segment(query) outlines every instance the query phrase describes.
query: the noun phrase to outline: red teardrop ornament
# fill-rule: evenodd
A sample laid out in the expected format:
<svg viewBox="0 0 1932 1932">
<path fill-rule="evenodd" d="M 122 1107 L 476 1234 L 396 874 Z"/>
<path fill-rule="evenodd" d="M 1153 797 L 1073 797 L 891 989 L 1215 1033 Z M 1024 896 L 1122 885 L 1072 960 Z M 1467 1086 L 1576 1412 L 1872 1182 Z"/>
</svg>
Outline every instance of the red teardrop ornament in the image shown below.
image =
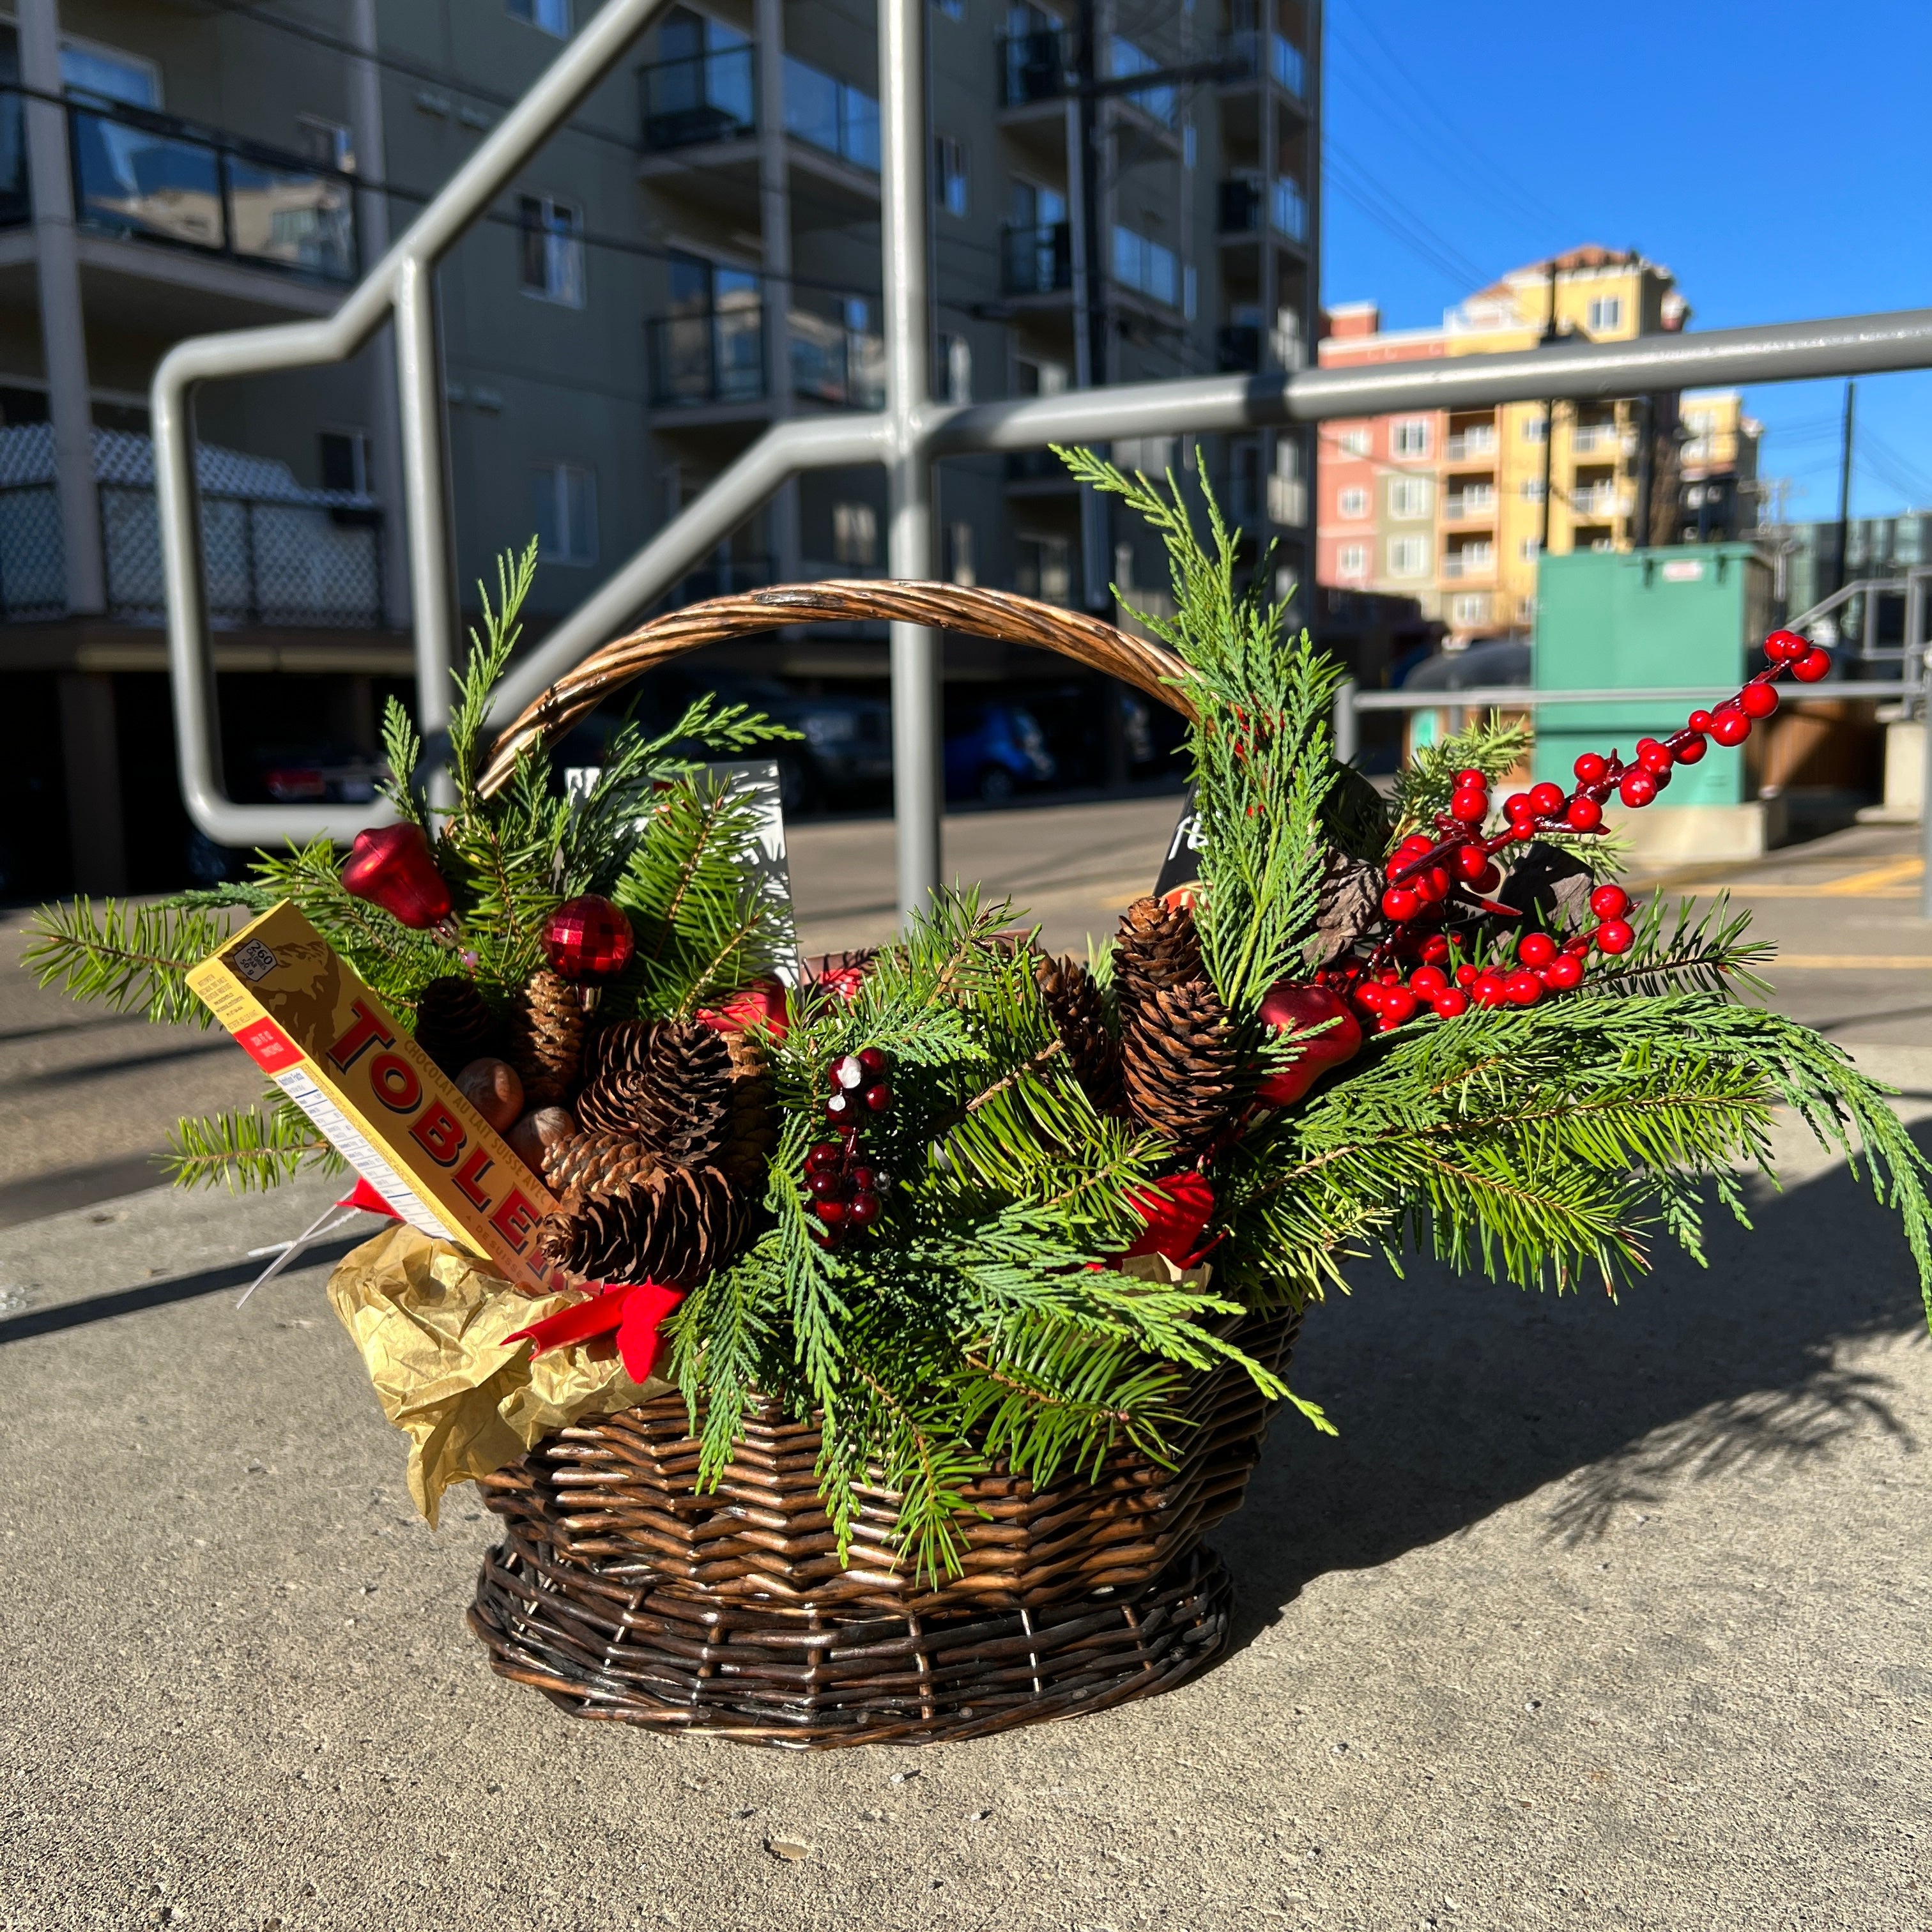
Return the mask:
<svg viewBox="0 0 1932 1932">
<path fill-rule="evenodd" d="M 436 868 L 424 831 L 415 824 L 400 823 L 358 833 L 340 878 L 345 890 L 379 907 L 407 927 L 419 930 L 431 928 L 449 914 L 452 903 L 448 888 Z"/>
<path fill-rule="evenodd" d="M 1334 1024 L 1298 1043 L 1298 1058 L 1274 1072 L 1258 1088 L 1256 1096 L 1264 1105 L 1282 1108 L 1298 1102 L 1326 1071 L 1352 1058 L 1360 1048 L 1364 1036 L 1360 1022 L 1341 997 L 1325 986 L 1282 982 L 1273 987 L 1262 1000 L 1258 1012 L 1264 1022 L 1276 1032 L 1300 1033 L 1332 1020 Z"/>
</svg>

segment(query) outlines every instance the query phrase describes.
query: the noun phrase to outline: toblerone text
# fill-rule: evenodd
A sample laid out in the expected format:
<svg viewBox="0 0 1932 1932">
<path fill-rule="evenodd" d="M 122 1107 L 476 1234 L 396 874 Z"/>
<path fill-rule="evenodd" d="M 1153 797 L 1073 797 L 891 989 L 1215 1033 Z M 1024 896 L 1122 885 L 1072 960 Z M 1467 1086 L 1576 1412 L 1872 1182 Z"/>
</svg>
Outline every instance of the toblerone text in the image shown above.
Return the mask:
<svg viewBox="0 0 1932 1932">
<path fill-rule="evenodd" d="M 257 1064 L 403 1219 L 424 1233 L 469 1250 L 509 1280 L 534 1288 L 548 1288 L 551 1271 L 535 1256 L 536 1224 L 554 1204 L 554 1198 L 293 904 L 285 901 L 242 930 L 189 974 L 188 983 Z"/>
</svg>

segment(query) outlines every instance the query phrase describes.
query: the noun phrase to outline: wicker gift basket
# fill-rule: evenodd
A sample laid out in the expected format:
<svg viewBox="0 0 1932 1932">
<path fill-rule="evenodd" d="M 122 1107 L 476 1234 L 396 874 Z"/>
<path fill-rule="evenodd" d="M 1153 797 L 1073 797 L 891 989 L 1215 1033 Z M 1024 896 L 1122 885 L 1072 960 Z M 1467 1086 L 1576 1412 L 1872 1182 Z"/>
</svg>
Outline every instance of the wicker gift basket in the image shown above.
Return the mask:
<svg viewBox="0 0 1932 1932">
<path fill-rule="evenodd" d="M 1230 1580 L 1202 1539 L 1241 1502 L 1276 1408 L 1331 1426 L 1283 1378 L 1302 1318 L 1361 1250 L 1414 1249 L 1524 1286 L 1634 1280 L 1658 1232 L 1696 1251 L 1704 1201 L 1743 1214 L 1735 1170 L 1764 1161 L 1771 1112 L 1782 1103 L 1864 1166 L 1932 1278 L 1926 1166 L 1877 1088 L 1837 1048 L 1751 999 L 1765 951 L 1724 909 L 1637 908 L 1615 880 L 1604 804 L 1649 805 L 1678 767 L 1736 746 L 1828 661 L 1803 638 L 1776 632 L 1736 694 L 1664 740 L 1576 760 L 1575 781 L 1492 798 L 1528 749 L 1522 729 L 1492 718 L 1419 755 L 1386 796 L 1333 756 L 1327 725 L 1340 672 L 1239 580 L 1238 539 L 1215 511 L 1074 452 L 1076 473 L 1141 512 L 1169 551 L 1174 610 L 1140 636 L 1022 597 L 957 585 L 836 581 L 724 598 L 660 617 L 602 649 L 500 731 L 488 723 L 535 556 L 505 569 L 452 709 L 447 802 L 432 808 L 406 715 L 385 721 L 392 824 L 256 861 L 249 880 L 151 906 L 47 908 L 28 956 L 44 980 L 164 1021 L 218 1018 L 274 1083 L 263 1106 L 179 1130 L 177 1178 L 264 1186 L 347 1155 L 362 1175 L 351 1203 L 395 1222 L 340 1264 L 328 1293 L 410 1449 L 410 1488 L 430 1520 L 449 1484 L 472 1479 L 503 1524 L 470 1615 L 496 1670 L 583 1715 L 797 1748 L 958 1738 L 1143 1697 L 1201 1670 L 1226 1640 Z M 661 738 L 618 724 L 598 771 L 566 794 L 549 768 L 558 741 L 653 666 L 711 642 L 827 620 L 900 621 L 1054 650 L 1169 706 L 1184 719 L 1190 792 L 1160 883 L 1084 961 L 1046 957 L 1014 909 L 950 892 L 880 950 L 800 963 L 753 754 L 784 728 L 701 698 Z"/>
</svg>

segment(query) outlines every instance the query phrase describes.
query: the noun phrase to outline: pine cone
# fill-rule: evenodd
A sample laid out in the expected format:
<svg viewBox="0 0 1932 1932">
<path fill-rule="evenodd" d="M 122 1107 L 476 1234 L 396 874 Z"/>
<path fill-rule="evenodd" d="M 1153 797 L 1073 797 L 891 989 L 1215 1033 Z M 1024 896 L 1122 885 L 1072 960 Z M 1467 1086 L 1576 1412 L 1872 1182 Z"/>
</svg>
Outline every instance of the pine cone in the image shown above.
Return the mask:
<svg viewBox="0 0 1932 1932">
<path fill-rule="evenodd" d="M 416 1003 L 413 1032 L 416 1042 L 440 1070 L 453 1078 L 473 1060 L 496 1052 L 501 1038 L 497 1022 L 483 994 L 470 979 L 453 975 L 435 978 L 424 988 Z"/>
<path fill-rule="evenodd" d="M 1184 1154 L 1192 1156 L 1204 1151 L 1234 1117 L 1243 1060 L 1239 1035 L 1205 976 L 1154 992 L 1124 1018 L 1120 1052 L 1124 1085 L 1133 1112 L 1143 1123 L 1173 1139 Z"/>
<path fill-rule="evenodd" d="M 672 1165 L 682 1168 L 699 1168 L 712 1163 L 728 1137 L 730 1125 L 734 1070 L 730 1048 L 724 1036 L 710 1025 L 694 1022 L 665 1023 L 656 1029 L 637 1095 L 640 1137 Z"/>
<path fill-rule="evenodd" d="M 609 1022 L 588 1032 L 584 1051 L 581 1077 L 586 1088 L 610 1073 L 641 1072 L 647 1056 L 653 1027 L 650 1022 L 634 1018 Z"/>
<path fill-rule="evenodd" d="M 716 1165 L 752 1200 L 763 1197 L 766 1172 L 778 1144 L 778 1115 L 773 1082 L 760 1048 L 742 1032 L 724 1035 L 732 1067 L 728 1119 L 726 1136 L 716 1157 Z"/>
<path fill-rule="evenodd" d="M 1149 896 L 1131 904 L 1121 920 L 1116 950 L 1115 975 L 1124 1030 L 1131 1009 L 1156 989 L 1175 986 L 1203 976 L 1202 958 L 1192 908 L 1184 904 L 1168 906 Z"/>
<path fill-rule="evenodd" d="M 1108 1024 L 1104 995 L 1085 965 L 1069 956 L 1058 959 L 1043 956 L 1034 962 L 1035 979 L 1061 1042 L 1067 1065 L 1094 1106 L 1102 1112 L 1118 1112 L 1123 1102 L 1119 1051 Z"/>
<path fill-rule="evenodd" d="M 587 1198 L 544 1219 L 538 1233 L 540 1250 L 550 1261 L 590 1278 L 634 1283 L 647 1280 L 688 1288 L 736 1256 L 750 1228 L 749 1210 L 722 1172 L 713 1168 L 668 1170 L 650 1179 L 634 1178 L 607 1196 Z"/>
<path fill-rule="evenodd" d="M 508 1018 L 507 1056 L 524 1081 L 526 1105 L 532 1109 L 565 1102 L 578 1076 L 584 1029 L 582 1006 L 576 990 L 553 971 L 539 970 L 514 1003 Z"/>
<path fill-rule="evenodd" d="M 543 1165 L 544 1178 L 553 1192 L 560 1197 L 604 1195 L 632 1180 L 650 1179 L 663 1172 L 661 1162 L 634 1136 L 589 1132 L 554 1148 Z"/>
</svg>

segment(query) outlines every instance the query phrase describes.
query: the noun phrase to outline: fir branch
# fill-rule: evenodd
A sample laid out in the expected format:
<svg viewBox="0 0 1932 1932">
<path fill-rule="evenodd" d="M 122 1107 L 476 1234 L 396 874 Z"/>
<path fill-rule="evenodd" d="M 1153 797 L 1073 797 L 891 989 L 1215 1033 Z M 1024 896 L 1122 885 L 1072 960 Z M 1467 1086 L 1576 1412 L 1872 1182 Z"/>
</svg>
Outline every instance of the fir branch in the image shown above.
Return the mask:
<svg viewBox="0 0 1932 1932">
<path fill-rule="evenodd" d="M 226 943 L 236 922 L 221 914 L 225 906 L 236 904 L 253 914 L 253 898 L 231 888 L 220 894 L 188 896 L 141 906 L 110 898 L 97 906 L 89 898 L 41 907 L 30 919 L 21 963 L 43 988 L 57 983 L 73 998 L 122 1013 L 136 1012 L 152 1024 L 212 1026 L 213 1016 L 186 984 L 186 974 Z"/>
<path fill-rule="evenodd" d="M 1527 757 L 1534 740 L 1532 728 L 1520 722 L 1506 722 L 1493 711 L 1436 744 L 1420 748 L 1396 776 L 1392 804 L 1392 843 L 1421 827 L 1432 830 L 1435 815 L 1448 811 L 1454 788 L 1455 775 L 1463 769 L 1480 769 L 1492 783 L 1505 776 Z"/>
<path fill-rule="evenodd" d="M 423 755 L 422 741 L 406 707 L 392 694 L 386 700 L 380 734 L 387 772 L 377 783 L 377 792 L 391 804 L 400 819 L 430 829 L 426 803 L 416 784 L 414 775 Z"/>
<path fill-rule="evenodd" d="M 314 1166 L 330 1173 L 346 1172 L 346 1164 L 302 1110 L 274 1089 L 262 1102 L 204 1118 L 182 1118 L 171 1132 L 166 1171 L 174 1185 L 191 1188 L 225 1184 L 232 1194 L 268 1190 L 290 1180 L 304 1167 Z"/>
</svg>

